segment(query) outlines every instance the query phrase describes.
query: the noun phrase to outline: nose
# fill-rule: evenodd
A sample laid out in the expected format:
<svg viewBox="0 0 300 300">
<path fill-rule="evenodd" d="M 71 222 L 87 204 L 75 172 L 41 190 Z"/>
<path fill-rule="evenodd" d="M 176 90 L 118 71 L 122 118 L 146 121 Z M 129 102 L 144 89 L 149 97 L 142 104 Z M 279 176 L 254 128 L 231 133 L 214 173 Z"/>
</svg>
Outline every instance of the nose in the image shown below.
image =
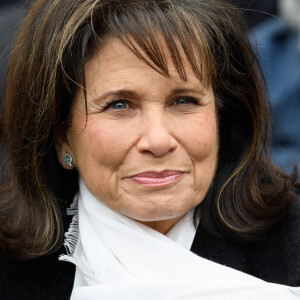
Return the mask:
<svg viewBox="0 0 300 300">
<path fill-rule="evenodd" d="M 141 128 L 142 132 L 141 136 L 137 144 L 138 151 L 142 153 L 149 153 L 157 157 L 165 156 L 166 154 L 174 151 L 177 147 L 177 141 L 175 137 L 170 133 L 176 128 L 172 128 L 172 125 L 164 119 L 164 117 L 160 115 L 156 112 L 150 117 L 145 120 L 143 120 L 143 124 Z"/>
</svg>

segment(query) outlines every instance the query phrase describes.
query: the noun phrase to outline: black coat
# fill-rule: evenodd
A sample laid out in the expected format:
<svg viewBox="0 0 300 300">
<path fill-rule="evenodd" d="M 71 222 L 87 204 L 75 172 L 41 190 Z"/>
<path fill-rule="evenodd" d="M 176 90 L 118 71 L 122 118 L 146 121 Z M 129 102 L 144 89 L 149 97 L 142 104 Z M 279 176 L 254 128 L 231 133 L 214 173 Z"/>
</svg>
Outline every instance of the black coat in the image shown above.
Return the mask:
<svg viewBox="0 0 300 300">
<path fill-rule="evenodd" d="M 191 250 L 198 255 L 208 259 L 244 272 L 265 280 L 271 282 L 294 286 L 300 286 L 300 203 L 299 199 L 294 201 L 289 214 L 279 223 L 275 226 L 263 241 L 257 242 L 240 243 L 224 239 L 216 238 L 204 231 L 198 231 L 195 237 Z M 38 299 L 61 300 L 70 298 L 75 274 L 75 266 L 68 262 L 58 261 L 58 255 L 64 252 L 63 246 L 57 253 L 44 257 L 29 261 L 15 261 L 0 255 L 0 299 L 10 300 L 23 299 L 33 300 Z"/>
</svg>

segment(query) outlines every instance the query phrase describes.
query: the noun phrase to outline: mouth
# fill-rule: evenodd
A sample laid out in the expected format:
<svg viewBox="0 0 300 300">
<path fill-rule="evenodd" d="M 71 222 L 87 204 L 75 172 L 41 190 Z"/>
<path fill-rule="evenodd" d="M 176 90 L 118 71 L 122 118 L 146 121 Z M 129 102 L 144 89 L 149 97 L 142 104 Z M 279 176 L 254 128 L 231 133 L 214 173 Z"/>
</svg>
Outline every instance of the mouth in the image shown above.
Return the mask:
<svg viewBox="0 0 300 300">
<path fill-rule="evenodd" d="M 150 171 L 137 174 L 130 177 L 129 178 L 134 182 L 138 184 L 150 187 L 162 187 L 167 186 L 179 180 L 184 174 L 185 173 L 181 171 L 171 170 L 167 170 L 160 172 Z"/>
</svg>

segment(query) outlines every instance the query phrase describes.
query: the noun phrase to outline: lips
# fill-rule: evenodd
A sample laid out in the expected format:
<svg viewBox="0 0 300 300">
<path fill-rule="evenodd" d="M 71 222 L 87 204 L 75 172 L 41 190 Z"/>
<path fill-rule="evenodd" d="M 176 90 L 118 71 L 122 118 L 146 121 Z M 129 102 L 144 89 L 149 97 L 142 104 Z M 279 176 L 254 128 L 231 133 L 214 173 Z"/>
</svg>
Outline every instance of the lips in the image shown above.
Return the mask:
<svg viewBox="0 0 300 300">
<path fill-rule="evenodd" d="M 132 180 L 136 183 L 138 184 L 147 186 L 152 187 L 160 187 L 169 185 L 175 182 L 181 178 L 184 173 L 184 172 L 173 170 L 167 170 L 160 172 L 150 171 L 137 174 L 129 178 Z"/>
</svg>

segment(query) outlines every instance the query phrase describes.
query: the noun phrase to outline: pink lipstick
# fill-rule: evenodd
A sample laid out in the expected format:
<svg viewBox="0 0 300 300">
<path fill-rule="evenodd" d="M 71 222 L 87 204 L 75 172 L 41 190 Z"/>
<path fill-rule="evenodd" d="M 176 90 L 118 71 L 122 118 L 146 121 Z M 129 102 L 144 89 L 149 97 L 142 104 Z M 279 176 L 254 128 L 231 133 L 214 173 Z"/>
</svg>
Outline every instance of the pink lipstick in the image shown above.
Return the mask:
<svg viewBox="0 0 300 300">
<path fill-rule="evenodd" d="M 178 171 L 168 170 L 160 172 L 150 171 L 137 174 L 131 177 L 130 178 L 130 179 L 139 184 L 151 187 L 161 187 L 166 186 L 178 180 L 185 173 Z"/>
</svg>

